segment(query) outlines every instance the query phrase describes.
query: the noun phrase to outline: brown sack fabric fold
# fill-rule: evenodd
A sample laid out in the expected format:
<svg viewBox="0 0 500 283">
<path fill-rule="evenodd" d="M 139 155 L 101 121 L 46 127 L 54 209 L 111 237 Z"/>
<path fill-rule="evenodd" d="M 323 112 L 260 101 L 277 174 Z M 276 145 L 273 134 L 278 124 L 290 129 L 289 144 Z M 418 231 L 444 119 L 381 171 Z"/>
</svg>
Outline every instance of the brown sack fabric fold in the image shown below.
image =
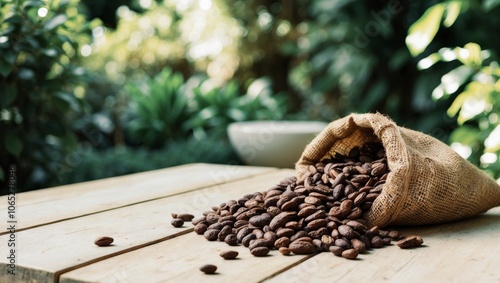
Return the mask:
<svg viewBox="0 0 500 283">
<path fill-rule="evenodd" d="M 305 149 L 296 165 L 296 171 L 299 181 L 303 178 L 310 166 L 337 153 L 346 154 L 354 147 L 359 147 L 367 142 L 380 141 L 385 149 L 390 172 L 383 190 L 366 215 L 366 220 L 372 225 L 384 226 L 391 225 L 412 225 L 435 224 L 459 220 L 482 213 L 500 204 L 500 185 L 483 172 L 460 156 L 446 144 L 428 135 L 399 126 L 388 118 L 378 114 L 353 114 L 330 123 Z"/>
</svg>

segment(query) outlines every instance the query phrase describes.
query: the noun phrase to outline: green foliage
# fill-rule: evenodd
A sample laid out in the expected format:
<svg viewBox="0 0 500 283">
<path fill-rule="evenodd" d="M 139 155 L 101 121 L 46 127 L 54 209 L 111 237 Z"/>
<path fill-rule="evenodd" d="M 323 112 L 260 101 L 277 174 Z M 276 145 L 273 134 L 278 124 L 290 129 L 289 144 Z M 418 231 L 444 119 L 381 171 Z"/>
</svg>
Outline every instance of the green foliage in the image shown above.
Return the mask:
<svg viewBox="0 0 500 283">
<path fill-rule="evenodd" d="M 198 162 L 211 163 L 238 164 L 238 160 L 227 140 L 210 137 L 201 141 L 191 138 L 186 140 L 171 142 L 164 148 L 152 151 L 144 148 L 116 147 L 103 150 L 92 149 L 82 157 L 76 166 L 66 174 L 64 174 L 58 184 L 72 183 L 117 176 L 185 164 Z"/>
<path fill-rule="evenodd" d="M 188 100 L 181 91 L 184 81 L 182 75 L 173 72 L 169 69 L 165 69 L 154 78 L 140 82 L 140 84 L 130 83 L 126 85 L 125 90 L 131 99 L 131 117 L 127 126 L 131 139 L 135 142 L 141 142 L 147 146 L 153 148 L 161 147 L 166 141 L 187 136 L 189 130 L 187 123 L 191 116 L 191 112 L 188 108 Z"/>
<path fill-rule="evenodd" d="M 495 178 L 500 178 L 500 166 L 498 160 L 500 156 L 500 66 L 493 51 L 482 49 L 478 43 L 470 42 L 463 47 L 449 48 L 445 47 L 421 60 L 418 64 L 419 68 L 424 70 L 433 66 L 438 62 L 444 62 L 451 64 L 458 61 L 459 65 L 442 76 L 441 82 L 432 93 L 432 97 L 436 100 L 453 100 L 447 111 L 448 116 L 456 119 L 458 126 L 452 133 L 450 137 L 451 146 L 460 154 L 483 169 Z M 430 15 L 427 11 L 412 27 L 417 26 Z M 489 3 L 483 3 L 483 9 L 489 11 L 494 5 L 491 0 Z M 435 21 L 428 27 L 437 30 L 441 21 Z M 410 29 L 408 37 L 412 37 L 415 30 Z M 432 11 L 440 3 L 428 9 Z M 425 48 L 418 51 L 422 52 Z"/>
<path fill-rule="evenodd" d="M 438 31 L 442 19 L 444 27 L 450 27 L 455 21 L 459 15 L 463 5 L 469 3 L 466 1 L 458 0 L 456 1 L 450 1 L 436 4 L 426 10 L 426 11 L 422 17 L 410 26 L 406 39 L 406 43 L 412 56 L 417 56 L 422 53 L 434 38 Z"/>
<path fill-rule="evenodd" d="M 264 79 L 256 80 L 250 85 L 246 94 L 240 95 L 240 88 L 234 80 L 222 86 L 212 86 L 213 81 L 206 78 L 190 87 L 191 81 L 185 84 L 181 75 L 166 68 L 153 78 L 139 82 L 126 84 L 125 91 L 131 98 L 127 121 L 127 130 L 133 142 L 153 148 L 162 147 L 166 142 L 178 140 L 193 135 L 200 141 L 210 135 L 225 137 L 227 127 L 231 122 L 251 120 L 278 119 L 282 118 L 286 112 L 286 108 L 283 97 L 278 95 L 273 96 L 270 90 L 270 84 Z"/>
<path fill-rule="evenodd" d="M 192 101 L 193 111 L 193 118 L 188 122 L 196 137 L 202 138 L 210 134 L 226 136 L 226 127 L 233 122 L 253 120 L 268 120 L 272 119 L 277 120 L 282 119 L 287 110 L 284 97 L 279 95 L 273 96 L 269 80 L 262 78 L 256 80 L 250 85 L 246 94 L 240 94 L 240 88 L 237 82 L 233 80 L 222 86 L 216 87 L 205 87 L 211 81 L 206 81 L 192 90 L 194 96 Z"/>
<path fill-rule="evenodd" d="M 289 83 L 300 94 L 303 101 L 301 108 L 310 118 L 328 120 L 355 112 L 381 112 L 389 115 L 398 122 L 412 128 L 429 133 L 438 128 L 447 128 L 447 121 L 443 121 L 441 114 L 447 107 L 446 103 L 434 103 L 427 95 L 431 90 L 429 86 L 433 83 L 436 77 L 420 75 L 416 68 L 416 63 L 409 52 L 404 41 L 410 22 L 424 5 L 432 1 L 422 1 L 418 3 L 410 1 L 305 1 L 309 17 L 297 25 L 298 38 L 291 53 L 299 59 L 289 75 Z"/>
<path fill-rule="evenodd" d="M 0 8 L 0 88 L 2 92 L 0 100 L 0 145 L 3 149 L 0 153 L 1 170 L 5 170 L 9 164 L 17 164 L 18 189 L 22 190 L 29 186 L 36 186 L 37 181 L 45 180 L 51 174 L 50 169 L 52 157 L 63 152 L 71 152 L 76 143 L 76 137 L 70 127 L 71 119 L 86 106 L 83 100 L 74 92 L 75 86 L 82 84 L 84 71 L 74 63 L 78 60 L 81 46 L 91 41 L 88 35 L 89 26 L 78 12 L 77 1 L 68 0 L 50 1 L 34 0 L 30 1 L 4 1 Z"/>
</svg>

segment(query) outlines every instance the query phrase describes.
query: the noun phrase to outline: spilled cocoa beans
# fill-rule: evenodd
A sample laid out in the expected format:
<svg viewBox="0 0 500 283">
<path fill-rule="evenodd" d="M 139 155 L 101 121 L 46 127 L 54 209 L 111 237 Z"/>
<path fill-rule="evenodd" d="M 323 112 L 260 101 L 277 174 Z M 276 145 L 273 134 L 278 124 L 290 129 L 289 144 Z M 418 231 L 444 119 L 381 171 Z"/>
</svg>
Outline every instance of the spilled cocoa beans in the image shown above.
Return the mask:
<svg viewBox="0 0 500 283">
<path fill-rule="evenodd" d="M 284 255 L 293 254 L 313 254 L 321 252 L 329 252 L 347 259 L 355 259 L 361 254 L 372 248 L 381 248 L 396 240 L 401 248 L 417 247 L 423 240 L 417 236 L 406 238 L 397 231 L 383 230 L 376 226 L 370 227 L 363 217 L 383 190 L 387 178 L 390 173 L 384 149 L 380 143 L 373 142 L 354 148 L 346 155 L 337 154 L 309 167 L 308 173 L 300 181 L 293 177 L 286 178 L 268 190 L 245 195 L 236 200 L 230 200 L 204 213 L 202 217 L 193 220 L 195 233 L 204 235 L 208 241 L 225 241 L 230 245 L 242 244 L 250 249 L 250 253 L 255 256 L 265 256 L 274 248 Z"/>
</svg>

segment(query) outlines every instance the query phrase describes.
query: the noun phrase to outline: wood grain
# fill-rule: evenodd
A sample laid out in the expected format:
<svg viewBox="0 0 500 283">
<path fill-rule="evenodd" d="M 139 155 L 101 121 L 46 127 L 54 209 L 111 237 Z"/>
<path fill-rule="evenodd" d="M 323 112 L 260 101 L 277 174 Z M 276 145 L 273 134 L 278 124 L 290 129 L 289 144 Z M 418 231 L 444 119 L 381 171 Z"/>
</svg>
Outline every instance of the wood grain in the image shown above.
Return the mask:
<svg viewBox="0 0 500 283">
<path fill-rule="evenodd" d="M 231 247 L 222 242 L 209 242 L 202 236 L 193 233 L 189 234 L 138 250 L 105 260 L 98 263 L 63 274 L 60 279 L 60 283 L 101 282 L 203 282 L 256 282 L 272 275 L 277 271 L 304 260 L 307 256 L 284 256 L 273 250 L 267 257 L 255 257 L 251 255 L 248 249 L 242 246 Z M 239 252 L 238 258 L 233 260 L 225 260 L 218 255 L 222 250 L 235 250 Z M 199 267 L 205 264 L 215 264 L 218 268 L 216 274 L 207 275 L 199 271 Z"/>
<path fill-rule="evenodd" d="M 208 242 L 202 237 L 192 233 L 118 256 L 61 275 L 61 282 L 66 283 L 89 282 L 169 282 L 275 282 L 286 283 L 319 282 L 500 282 L 500 273 L 497 267 L 500 262 L 499 253 L 500 207 L 484 215 L 471 220 L 444 225 L 406 229 L 401 230 L 408 234 L 422 234 L 426 242 L 425 246 L 415 249 L 403 250 L 394 245 L 378 249 L 374 249 L 355 260 L 347 260 L 328 253 L 322 253 L 312 257 L 296 256 L 283 256 L 274 250 L 268 257 L 259 258 L 251 256 L 247 248 L 241 246 L 231 247 L 219 242 Z M 219 257 L 220 250 L 237 250 L 240 254 L 239 259 L 228 261 Z M 218 266 L 217 274 L 206 275 L 197 270 L 201 265 L 210 263 Z"/>
<path fill-rule="evenodd" d="M 273 168 L 207 164 L 192 164 L 187 165 L 111 178 L 87 182 L 18 194 L 17 199 L 16 215 L 19 220 L 17 227 L 18 231 L 25 229 L 111 209 L 197 189 L 205 186 L 209 186 L 277 170 Z M 0 201 L 0 211 L 7 211 L 7 196 L 1 196 Z M 1 213 L 1 220 L 4 224 L 7 220 L 7 213 Z M 0 235 L 8 233 L 1 230 Z"/>
<path fill-rule="evenodd" d="M 38 282 L 53 282 L 59 272 L 96 261 L 176 236 L 189 231 L 193 226 L 188 222 L 181 228 L 175 228 L 170 225 L 171 213 L 189 212 L 200 215 L 204 210 L 209 210 L 212 205 L 217 205 L 232 198 L 238 198 L 248 193 L 267 190 L 285 177 L 292 176 L 295 171 L 289 170 L 276 170 L 263 174 L 229 183 L 207 187 L 201 189 L 107 211 L 26 230 L 18 233 L 19 244 L 18 253 L 18 265 L 16 269 L 16 282 L 25 282 L 21 279 L 28 273 L 33 274 L 38 278 L 46 278 Z M 107 247 L 98 247 L 93 244 L 94 239 L 101 236 L 109 236 L 115 239 L 114 245 Z M 0 257 L 0 282 L 6 279 L 6 257 Z M 130 188 L 122 193 L 134 190 L 139 191 L 148 189 L 137 183 L 135 188 Z M 2 235 L 0 239 L 0 243 L 6 243 L 8 235 Z M 162 186 L 166 190 L 175 189 Z M 190 179 L 184 176 L 183 180 Z M 159 187 L 161 183 L 157 181 Z"/>
<path fill-rule="evenodd" d="M 394 244 L 380 249 L 372 249 L 368 254 L 360 255 L 357 260 L 346 260 L 335 256 L 329 253 L 322 253 L 264 282 L 267 283 L 287 282 L 285 283 L 304 282 L 314 277 L 314 282 L 414 282 L 451 282 L 455 283 L 468 282 L 500 282 L 500 256 L 500 207 L 496 207 L 485 214 L 469 220 L 448 224 L 414 228 L 400 229 L 407 235 L 415 234 L 423 236 L 424 246 L 414 249 L 402 250 Z"/>
</svg>

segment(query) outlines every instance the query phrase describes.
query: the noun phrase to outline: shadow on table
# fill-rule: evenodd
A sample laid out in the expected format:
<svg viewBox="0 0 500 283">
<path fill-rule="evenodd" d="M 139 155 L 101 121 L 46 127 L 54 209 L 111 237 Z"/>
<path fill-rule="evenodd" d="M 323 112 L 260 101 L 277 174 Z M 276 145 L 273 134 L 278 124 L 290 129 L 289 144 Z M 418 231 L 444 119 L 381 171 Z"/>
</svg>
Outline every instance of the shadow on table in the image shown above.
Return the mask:
<svg viewBox="0 0 500 283">
<path fill-rule="evenodd" d="M 500 232 L 500 209 L 463 220 L 442 224 L 408 227 L 391 227 L 407 235 L 411 234 L 415 234 L 423 236 L 437 234 L 447 234 L 451 235 L 456 234 L 469 234 L 467 235 L 476 234 L 482 234 L 488 231 L 495 231 L 495 233 Z"/>
</svg>

